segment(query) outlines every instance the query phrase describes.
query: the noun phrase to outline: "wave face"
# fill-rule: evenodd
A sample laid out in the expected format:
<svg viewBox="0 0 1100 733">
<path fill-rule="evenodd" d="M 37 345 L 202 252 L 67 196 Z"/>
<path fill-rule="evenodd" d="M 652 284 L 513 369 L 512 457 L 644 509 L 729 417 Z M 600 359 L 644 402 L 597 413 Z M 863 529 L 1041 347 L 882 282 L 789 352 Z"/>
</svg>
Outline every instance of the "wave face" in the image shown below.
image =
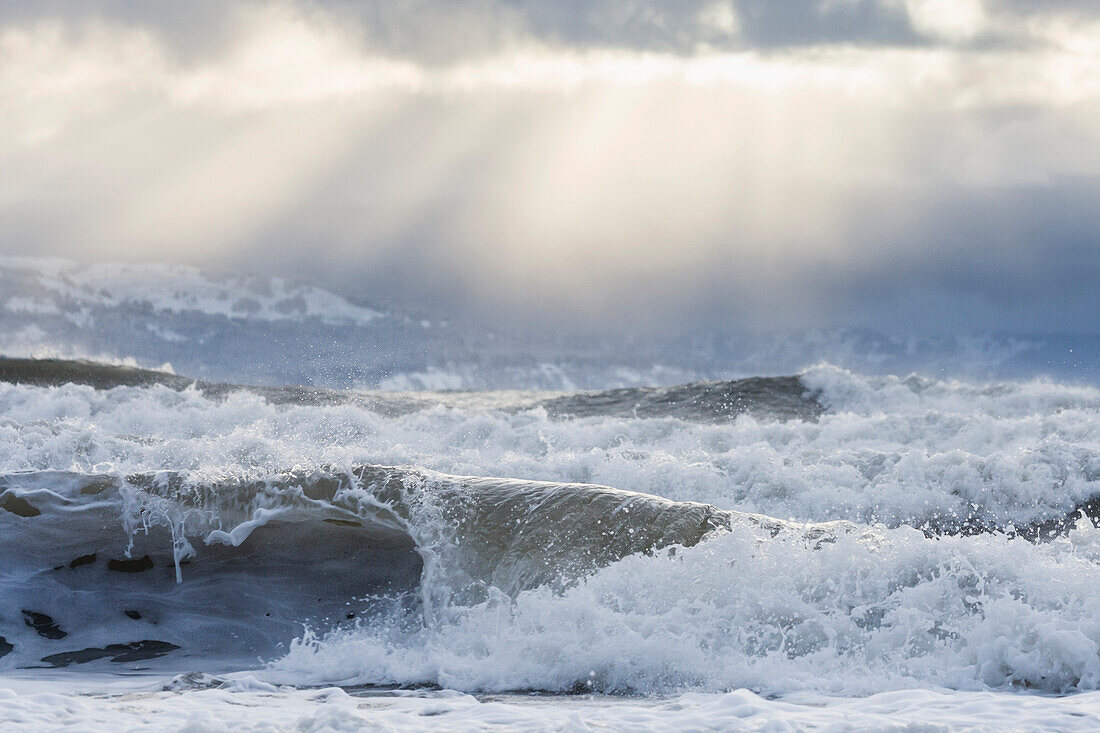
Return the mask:
<svg viewBox="0 0 1100 733">
<path fill-rule="evenodd" d="M 852 695 L 928 684 L 961 689 L 1016 687 L 1059 692 L 1100 688 L 1100 534 L 1090 518 L 1100 496 L 1100 390 L 1045 381 L 991 384 L 865 376 L 821 366 L 799 375 L 796 397 L 818 404 L 812 415 L 751 408 L 720 416 L 684 408 L 685 398 L 715 395 L 711 385 L 599 395 L 468 394 L 409 410 L 377 410 L 353 393 L 338 401 L 277 400 L 247 388 L 216 392 L 170 384 L 0 383 L 0 669 L 37 666 L 129 671 L 139 668 L 210 671 L 263 665 L 260 678 L 289 684 L 434 684 L 468 690 L 585 690 L 653 692 L 748 687 L 767 694 L 806 690 Z M 795 387 L 773 379 L 756 405 L 789 402 Z M 681 401 L 674 410 L 647 409 L 670 395 Z"/>
<path fill-rule="evenodd" d="M 214 503 L 201 507 L 181 495 L 171 498 L 134 476 L 133 481 L 103 475 L 48 471 L 11 474 L 0 477 L 8 502 L 0 517 L 0 551 L 12 568 L 0 581 L 0 616 L 12 666 L 68 666 L 100 652 L 141 644 L 156 653 L 119 660 L 143 662 L 164 655 L 168 661 L 195 664 L 196 658 L 222 663 L 274 654 L 280 644 L 300 633 L 302 622 L 333 624 L 345 618 L 355 598 L 406 594 L 418 586 L 419 562 L 406 536 L 379 528 L 367 532 L 325 522 L 322 513 L 299 512 L 293 520 L 265 525 L 257 518 L 220 543 L 209 532 L 220 523 Z M 34 618 L 55 630 L 47 635 L 30 622 Z M 212 542 L 191 547 L 196 532 Z M 228 496 L 216 502 L 228 508 Z M 14 495 L 20 511 L 12 512 Z"/>
</svg>

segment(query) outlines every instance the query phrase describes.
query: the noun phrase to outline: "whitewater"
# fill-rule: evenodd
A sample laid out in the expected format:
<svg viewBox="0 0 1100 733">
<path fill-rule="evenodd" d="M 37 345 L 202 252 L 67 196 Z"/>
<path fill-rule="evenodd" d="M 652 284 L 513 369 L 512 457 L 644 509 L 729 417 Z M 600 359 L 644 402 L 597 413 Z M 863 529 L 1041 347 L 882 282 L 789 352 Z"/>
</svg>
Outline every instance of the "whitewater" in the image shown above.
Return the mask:
<svg viewBox="0 0 1100 733">
<path fill-rule="evenodd" d="M 623 403 L 645 404 L 646 393 L 468 395 L 398 410 L 358 393 L 315 403 L 243 388 L 208 391 L 189 384 L 0 383 L 0 542 L 5 560 L 0 607 L 5 726 L 162 725 L 171 720 L 191 730 L 284 727 L 292 717 L 308 730 L 374 724 L 416 728 L 427 714 L 443 727 L 594 725 L 749 729 L 778 721 L 793 728 L 832 725 L 969 725 L 1018 727 L 1091 729 L 1100 719 L 1100 533 L 1089 514 L 1100 489 L 1100 390 L 1045 381 L 993 384 L 865 376 L 821 365 L 732 407 L 724 420 L 693 398 L 715 384 L 684 387 L 661 415 L 623 414 Z M 617 695 L 616 702 L 595 706 L 585 694 Z M 806 407 L 792 415 L 790 389 Z M 396 403 L 424 396 L 390 394 Z"/>
<path fill-rule="evenodd" d="M 112 355 L 99 361 L 71 360 L 55 320 L 91 296 L 44 265 L 19 264 L 18 284 L 38 278 L 61 300 L 17 300 L 13 319 L 41 315 L 36 340 L 56 347 L 0 357 L 0 724 L 3 730 L 769 730 L 1096 730 L 1100 716 L 1100 388 L 1060 377 L 982 379 L 879 371 L 819 363 L 792 372 L 733 378 L 685 368 L 634 372 L 647 386 L 623 383 L 621 363 L 587 378 L 608 389 L 547 388 L 545 366 L 508 367 L 510 390 L 379 389 L 416 382 L 397 373 L 359 389 L 336 381 L 263 378 L 258 386 L 221 368 L 235 358 L 241 373 L 250 353 L 221 354 L 222 366 L 196 376 Z M 171 308 L 114 294 L 82 315 L 107 329 L 109 306 L 169 322 L 196 354 L 215 326 L 257 341 L 270 324 L 309 331 L 342 317 L 355 329 L 374 329 L 395 316 L 281 284 L 249 321 L 171 294 Z M 287 294 L 306 294 L 299 312 L 280 306 Z M 133 334 L 120 331 L 103 343 L 126 345 Z M 159 280 L 139 293 L 176 292 Z"/>
</svg>

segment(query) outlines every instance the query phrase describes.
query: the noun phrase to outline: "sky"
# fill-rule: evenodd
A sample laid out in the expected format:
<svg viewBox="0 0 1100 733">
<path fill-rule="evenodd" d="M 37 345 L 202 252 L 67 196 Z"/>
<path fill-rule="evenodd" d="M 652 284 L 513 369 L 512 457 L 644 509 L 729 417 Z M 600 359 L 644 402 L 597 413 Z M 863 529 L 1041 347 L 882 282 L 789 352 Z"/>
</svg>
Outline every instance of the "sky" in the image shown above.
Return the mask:
<svg viewBox="0 0 1100 733">
<path fill-rule="evenodd" d="M 82 261 L 173 262 L 306 278 L 379 303 L 420 304 L 493 322 L 570 331 L 864 327 L 890 332 L 1100 332 L 1100 2 L 1085 0 L 470 0 L 137 3 L 102 0 L 28 3 L 0 0 L 0 253 L 62 256 Z"/>
</svg>

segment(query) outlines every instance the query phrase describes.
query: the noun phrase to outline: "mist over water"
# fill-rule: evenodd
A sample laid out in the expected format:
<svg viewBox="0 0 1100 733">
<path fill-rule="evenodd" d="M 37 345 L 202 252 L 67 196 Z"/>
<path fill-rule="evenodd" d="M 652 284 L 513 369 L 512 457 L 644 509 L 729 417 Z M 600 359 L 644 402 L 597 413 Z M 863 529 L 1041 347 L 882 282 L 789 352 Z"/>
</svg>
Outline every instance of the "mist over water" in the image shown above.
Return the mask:
<svg viewBox="0 0 1100 733">
<path fill-rule="evenodd" d="M 1044 375 L 1074 383 L 1096 383 L 1100 340 L 1088 333 L 957 333 L 903 334 L 851 328 L 790 330 L 740 329 L 733 323 L 711 330 L 696 322 L 646 336 L 610 328 L 600 335 L 490 327 L 470 316 L 432 308 L 407 309 L 374 297 L 341 294 L 309 281 L 242 273 L 211 273 L 183 266 L 110 264 L 83 266 L 71 261 L 13 258 L 0 263 L 4 296 L 0 304 L 0 349 L 8 356 L 80 358 L 158 368 L 166 363 L 185 376 L 217 382 L 277 385 L 299 384 L 331 388 L 434 389 L 538 389 L 563 390 L 670 385 L 697 380 L 798 372 L 824 362 L 866 373 L 942 375 L 975 379 L 1029 378 Z"/>
</svg>

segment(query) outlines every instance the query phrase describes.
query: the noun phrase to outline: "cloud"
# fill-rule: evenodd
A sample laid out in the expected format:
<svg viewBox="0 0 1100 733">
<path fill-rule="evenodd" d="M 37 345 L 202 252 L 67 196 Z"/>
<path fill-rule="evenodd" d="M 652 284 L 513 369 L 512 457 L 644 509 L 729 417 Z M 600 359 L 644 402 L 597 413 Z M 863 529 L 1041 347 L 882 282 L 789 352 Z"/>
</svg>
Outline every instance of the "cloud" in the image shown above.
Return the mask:
<svg viewBox="0 0 1100 733">
<path fill-rule="evenodd" d="M 609 49 L 691 54 L 704 50 L 737 51 L 844 44 L 880 47 L 949 44 L 968 41 L 985 34 L 1026 43 L 1034 38 L 1029 21 L 1059 18 L 1096 22 L 1100 17 L 1100 6 L 1090 0 L 681 0 L 672 3 L 659 0 L 481 0 L 453 4 L 436 0 L 314 0 L 262 2 L 258 0 L 194 0 L 188 3 L 135 3 L 124 0 L 56 0 L 48 3 L 6 3 L 0 6 L 1 23 L 21 24 L 47 17 L 66 23 L 118 23 L 145 29 L 165 40 L 174 55 L 187 59 L 218 54 L 248 27 L 251 16 L 275 8 L 290 9 L 316 22 L 329 18 L 377 53 L 429 63 L 451 63 L 460 59 L 496 54 L 517 44 L 532 43 L 567 49 Z"/>
<path fill-rule="evenodd" d="M 492 0 L 461 4 L 410 2 L 152 5 L 108 2 L 4 5 L 0 13 L 0 169 L 18 172 L 0 179 L 0 251 L 60 254 L 83 259 L 146 259 L 304 274 L 337 284 L 436 304 L 575 324 L 580 314 L 606 324 L 632 321 L 801 325 L 868 321 L 912 325 L 914 308 L 954 303 L 975 327 L 1056 324 L 1061 306 L 1100 328 L 1081 298 L 1097 262 L 1082 221 L 1093 221 L 1084 202 L 1100 172 L 1100 15 L 1084 3 L 1050 3 L 1047 11 L 1006 0 L 868 0 L 563 3 Z"/>
</svg>

